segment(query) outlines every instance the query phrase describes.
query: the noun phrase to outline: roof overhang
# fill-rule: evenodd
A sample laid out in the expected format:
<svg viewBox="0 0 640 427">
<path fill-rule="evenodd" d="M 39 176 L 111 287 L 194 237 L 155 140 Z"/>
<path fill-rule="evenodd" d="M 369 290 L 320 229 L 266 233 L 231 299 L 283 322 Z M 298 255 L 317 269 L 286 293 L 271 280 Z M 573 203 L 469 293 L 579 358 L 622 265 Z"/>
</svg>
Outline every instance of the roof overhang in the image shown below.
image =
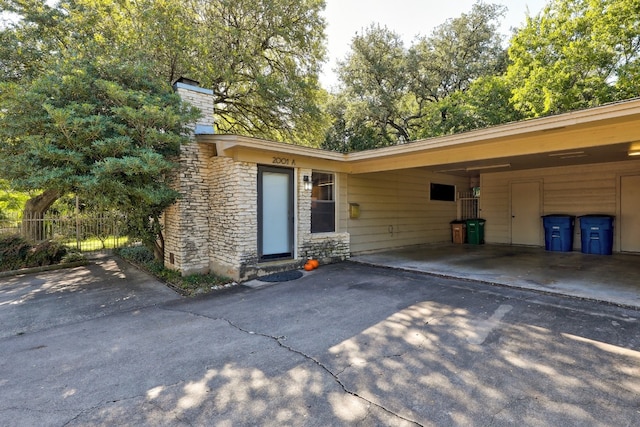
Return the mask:
<svg viewBox="0 0 640 427">
<path fill-rule="evenodd" d="M 345 172 L 348 166 L 347 155 L 341 153 L 298 145 L 265 140 L 239 135 L 213 134 L 209 135 L 196 135 L 197 143 L 215 144 L 215 156 L 230 157 L 237 161 L 274 164 L 284 166 L 292 166 L 314 168 L 324 168 L 328 170 L 339 172 Z"/>
<path fill-rule="evenodd" d="M 363 173 L 411 168 L 426 168 L 435 172 L 475 175 L 482 171 L 495 171 L 525 169 L 618 161 L 635 159 L 640 160 L 640 156 L 629 156 L 631 152 L 640 145 L 640 99 L 626 101 L 549 117 L 528 120 L 452 135 L 427 139 L 390 147 L 347 154 L 235 135 L 197 135 L 197 142 L 215 143 L 217 155 L 231 157 L 237 160 L 260 162 L 266 155 L 295 157 L 299 159 L 296 166 L 319 168 L 351 173 Z"/>
</svg>

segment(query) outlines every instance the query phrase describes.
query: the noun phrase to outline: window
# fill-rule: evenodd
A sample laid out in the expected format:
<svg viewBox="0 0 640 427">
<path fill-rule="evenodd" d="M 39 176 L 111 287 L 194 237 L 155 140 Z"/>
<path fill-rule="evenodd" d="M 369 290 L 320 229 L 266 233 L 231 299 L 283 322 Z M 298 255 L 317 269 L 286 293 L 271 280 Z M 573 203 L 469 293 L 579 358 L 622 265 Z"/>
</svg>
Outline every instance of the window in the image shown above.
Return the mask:
<svg viewBox="0 0 640 427">
<path fill-rule="evenodd" d="M 316 172 L 312 172 L 312 194 L 311 217 L 311 233 L 331 232 L 335 232 L 335 186 L 334 175 L 330 173 Z"/>
<path fill-rule="evenodd" d="M 447 201 L 455 201 L 455 186 L 453 185 L 430 183 L 430 200 Z"/>
</svg>

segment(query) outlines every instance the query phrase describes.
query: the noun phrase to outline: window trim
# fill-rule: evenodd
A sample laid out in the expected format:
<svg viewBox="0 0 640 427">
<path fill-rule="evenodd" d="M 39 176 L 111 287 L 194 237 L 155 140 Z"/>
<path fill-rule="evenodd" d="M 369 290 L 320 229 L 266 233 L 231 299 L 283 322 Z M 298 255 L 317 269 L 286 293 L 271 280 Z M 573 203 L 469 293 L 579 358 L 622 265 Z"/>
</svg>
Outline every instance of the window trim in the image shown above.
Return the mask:
<svg viewBox="0 0 640 427">
<path fill-rule="evenodd" d="M 310 230 L 312 234 L 317 235 L 325 233 L 336 233 L 338 226 L 338 205 L 337 200 L 338 196 L 337 185 L 338 177 L 337 173 L 331 171 L 317 170 L 312 170 L 311 173 L 312 189 L 319 186 L 313 185 L 313 174 L 323 174 L 330 175 L 332 178 L 331 186 L 332 184 L 332 200 L 314 200 L 313 197 L 311 201 L 310 214 Z M 313 231 L 313 202 L 326 203 L 333 203 L 332 216 L 333 214 L 333 229 L 328 231 Z"/>
</svg>

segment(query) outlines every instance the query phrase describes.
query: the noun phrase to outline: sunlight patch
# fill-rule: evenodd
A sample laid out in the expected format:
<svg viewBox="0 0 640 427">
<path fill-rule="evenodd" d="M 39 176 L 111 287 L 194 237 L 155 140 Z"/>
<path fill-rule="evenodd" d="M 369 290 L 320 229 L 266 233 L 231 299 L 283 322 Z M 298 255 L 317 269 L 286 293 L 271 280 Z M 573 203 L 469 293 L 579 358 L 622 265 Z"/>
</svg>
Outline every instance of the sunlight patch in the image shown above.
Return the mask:
<svg viewBox="0 0 640 427">
<path fill-rule="evenodd" d="M 159 386 L 151 389 L 147 391 L 147 398 L 151 400 L 158 398 L 160 394 L 164 391 L 165 387 L 163 386 Z"/>
<path fill-rule="evenodd" d="M 342 420 L 349 422 L 356 422 L 364 419 L 368 412 L 369 404 L 365 404 L 364 401 L 354 396 L 335 392 L 328 395 L 328 400 L 332 407 L 335 415 Z"/>
<path fill-rule="evenodd" d="M 594 340 L 566 333 L 562 333 L 561 335 L 566 338 L 585 343 L 589 344 L 603 351 L 614 354 L 625 356 L 632 357 L 640 359 L 640 352 L 633 350 L 599 341 Z"/>
</svg>

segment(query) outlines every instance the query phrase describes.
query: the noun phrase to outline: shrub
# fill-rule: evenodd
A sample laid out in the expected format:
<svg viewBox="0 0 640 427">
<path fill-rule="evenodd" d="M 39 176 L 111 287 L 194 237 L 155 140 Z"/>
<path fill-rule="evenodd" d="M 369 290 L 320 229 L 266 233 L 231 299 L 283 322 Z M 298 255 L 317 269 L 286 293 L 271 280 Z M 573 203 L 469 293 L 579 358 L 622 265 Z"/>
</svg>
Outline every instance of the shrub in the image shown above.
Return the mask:
<svg viewBox="0 0 640 427">
<path fill-rule="evenodd" d="M 61 263 L 71 263 L 75 262 L 84 261 L 86 260 L 85 256 L 80 252 L 74 251 L 70 251 L 62 258 Z"/>
<path fill-rule="evenodd" d="M 143 246 L 135 246 L 118 249 L 118 254 L 124 258 L 137 264 L 145 265 L 152 262 L 154 259 L 154 255 L 147 247 Z"/>
<path fill-rule="evenodd" d="M 46 241 L 33 245 L 29 241 L 18 235 L 0 237 L 0 271 L 15 270 L 23 268 L 52 265 L 60 263 L 62 259 L 67 253 L 67 248 L 63 244 L 53 241 Z"/>
<path fill-rule="evenodd" d="M 46 266 L 60 263 L 62 259 L 67 252 L 66 246 L 54 241 L 44 241 L 33 246 L 29 251 L 26 258 L 26 267 Z"/>
<path fill-rule="evenodd" d="M 0 270 L 5 271 L 19 269 L 25 267 L 26 265 L 25 261 L 32 246 L 27 240 L 18 235 L 12 235 L 0 237 Z"/>
</svg>

